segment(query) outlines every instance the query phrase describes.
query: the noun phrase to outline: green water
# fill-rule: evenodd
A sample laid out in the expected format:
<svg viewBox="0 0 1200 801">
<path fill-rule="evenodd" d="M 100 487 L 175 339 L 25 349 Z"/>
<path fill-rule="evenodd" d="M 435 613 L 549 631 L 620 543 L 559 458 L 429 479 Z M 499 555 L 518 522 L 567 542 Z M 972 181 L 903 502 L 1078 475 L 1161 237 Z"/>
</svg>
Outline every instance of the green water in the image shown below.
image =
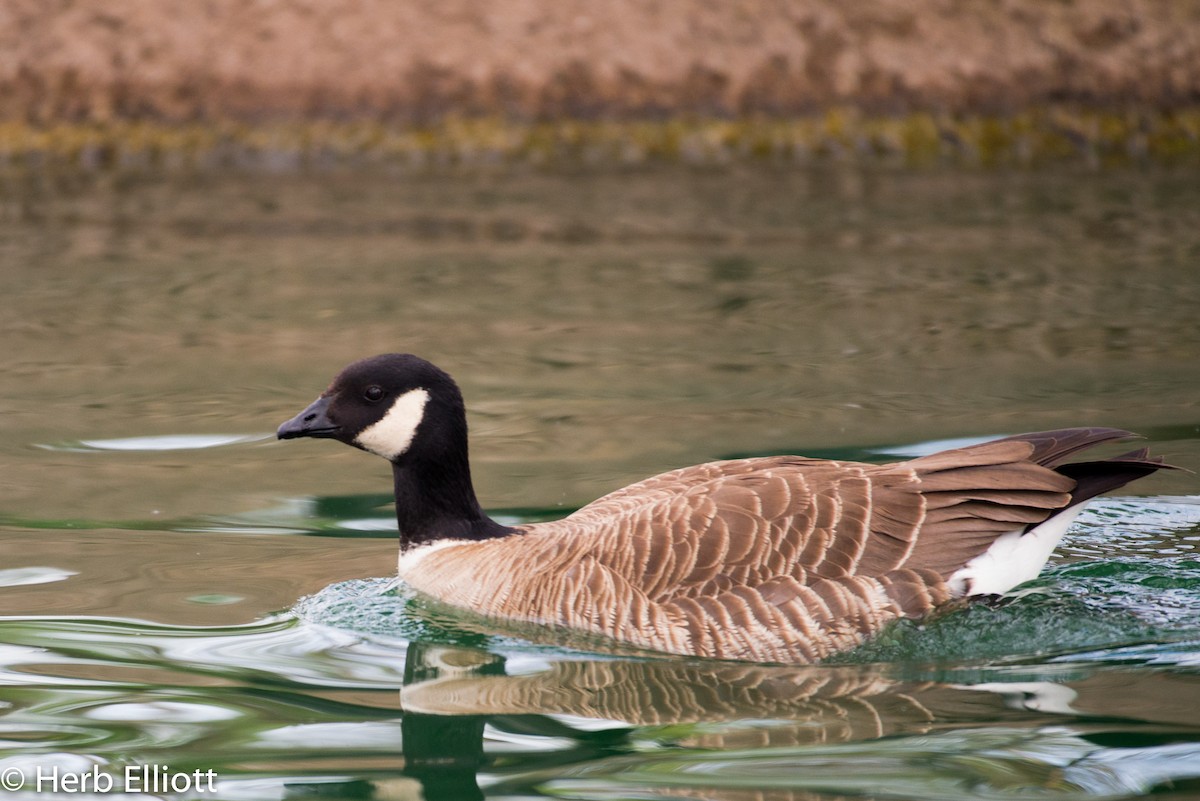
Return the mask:
<svg viewBox="0 0 1200 801">
<path fill-rule="evenodd" d="M 1200 479 L 1190 473 L 1158 474 L 1088 508 L 1041 577 L 1003 599 L 900 625 L 830 665 L 799 667 L 735 665 L 631 654 L 549 631 L 499 629 L 433 605 L 391 580 L 396 554 L 386 463 L 330 442 L 274 442 L 270 432 L 315 396 L 346 361 L 382 351 L 412 350 L 451 370 L 467 394 L 476 482 L 485 507 L 506 520 L 551 519 L 621 485 L 672 467 L 725 456 L 790 452 L 886 462 L 961 440 L 1067 425 L 1114 425 L 1138 431 L 1175 464 L 1200 471 L 1200 183 L 1191 172 L 903 172 L 799 169 L 719 171 L 390 173 L 0 174 L 0 779 L 0 797 L 142 794 L 199 798 L 926 799 L 1200 798 Z"/>
</svg>

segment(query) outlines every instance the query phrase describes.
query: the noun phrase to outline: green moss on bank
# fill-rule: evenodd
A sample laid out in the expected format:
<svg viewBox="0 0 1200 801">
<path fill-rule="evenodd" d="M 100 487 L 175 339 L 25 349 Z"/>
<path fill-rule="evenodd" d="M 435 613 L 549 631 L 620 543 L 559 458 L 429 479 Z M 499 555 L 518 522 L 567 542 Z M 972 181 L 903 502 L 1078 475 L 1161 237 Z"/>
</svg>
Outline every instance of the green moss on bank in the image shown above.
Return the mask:
<svg viewBox="0 0 1200 801">
<path fill-rule="evenodd" d="M 0 163 L 73 165 L 87 168 L 238 165 L 286 168 L 327 164 L 395 162 L 413 166 L 508 164 L 614 166 L 655 162 L 673 162 L 702 165 L 763 161 L 785 163 L 878 162 L 912 166 L 954 165 L 1025 166 L 1074 161 L 1099 166 L 1151 163 L 1200 165 L 1200 109 L 1124 112 L 1047 108 L 1005 116 L 918 114 L 873 117 L 848 109 L 833 109 L 821 115 L 792 119 L 694 120 L 522 123 L 498 119 L 455 119 L 430 128 L 400 128 L 373 122 L 310 122 L 254 126 L 230 123 L 176 125 L 145 122 L 59 124 L 45 127 L 10 122 L 0 124 Z"/>
</svg>

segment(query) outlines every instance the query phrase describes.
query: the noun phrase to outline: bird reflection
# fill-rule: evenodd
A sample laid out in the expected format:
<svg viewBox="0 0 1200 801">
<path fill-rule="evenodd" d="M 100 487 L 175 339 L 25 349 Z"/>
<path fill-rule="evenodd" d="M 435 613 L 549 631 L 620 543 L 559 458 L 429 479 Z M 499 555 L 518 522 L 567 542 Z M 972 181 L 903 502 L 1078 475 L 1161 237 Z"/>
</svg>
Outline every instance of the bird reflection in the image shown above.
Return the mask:
<svg viewBox="0 0 1200 801">
<path fill-rule="evenodd" d="M 483 739 L 486 716 L 479 714 L 446 715 L 436 712 L 428 713 L 416 710 L 406 710 L 400 724 L 405 760 L 404 774 L 420 782 L 425 799 L 461 799 L 471 801 L 484 798 L 476 777 L 484 762 Z M 431 649 L 419 643 L 411 643 L 406 650 L 404 686 L 422 686 L 436 681 L 444 674 L 456 675 L 466 671 L 479 680 L 504 675 L 504 660 L 491 654 L 463 649 Z"/>
<path fill-rule="evenodd" d="M 901 731 L 923 730 L 936 718 L 941 694 L 962 692 L 932 683 L 897 683 L 866 667 L 825 667 L 781 668 L 748 666 L 743 664 L 663 661 L 555 661 L 536 672 L 508 676 L 497 661 L 464 669 L 465 653 L 452 649 L 409 646 L 409 660 L 416 655 L 423 665 L 422 680 L 404 686 L 400 701 L 407 714 L 418 713 L 448 716 L 493 715 L 552 715 L 618 722 L 637 727 L 695 723 L 717 723 L 754 719 L 790 722 L 790 743 L 840 742 L 881 737 Z M 429 664 L 454 665 L 452 670 L 429 669 Z M 693 740 L 688 745 L 717 745 Z M 776 738 L 781 727 L 769 729 Z"/>
<path fill-rule="evenodd" d="M 964 719 L 998 726 L 1017 717 L 1028 720 L 1029 708 L 1000 694 L 933 682 L 905 682 L 887 678 L 877 666 L 828 666 L 776 667 L 701 661 L 561 660 L 544 663 L 532 672 L 508 673 L 502 656 L 457 648 L 410 643 L 403 690 L 405 774 L 422 782 L 425 798 L 482 798 L 475 775 L 488 766 L 482 743 L 485 724 L 498 733 L 567 737 L 577 743 L 569 758 L 558 750 L 556 762 L 580 763 L 629 752 L 647 727 L 680 726 L 669 733 L 670 745 L 698 749 L 751 749 L 860 741 L 900 734 L 927 732 L 940 725 Z M 771 797 L 793 801 L 817 797 L 808 793 L 779 791 Z M 729 790 L 714 795 L 710 787 L 705 798 L 742 798 L 746 792 Z M 1039 720 L 1052 719 L 1053 711 L 1039 710 Z M 530 665 L 524 660 L 517 666 L 524 672 Z"/>
</svg>

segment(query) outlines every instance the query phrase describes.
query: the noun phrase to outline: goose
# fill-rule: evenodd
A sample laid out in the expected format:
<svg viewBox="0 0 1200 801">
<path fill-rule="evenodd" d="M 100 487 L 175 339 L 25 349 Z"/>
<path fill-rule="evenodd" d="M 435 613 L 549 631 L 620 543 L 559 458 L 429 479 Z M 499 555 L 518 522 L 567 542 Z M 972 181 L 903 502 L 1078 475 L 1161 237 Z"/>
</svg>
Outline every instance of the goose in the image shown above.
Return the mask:
<svg viewBox="0 0 1200 801">
<path fill-rule="evenodd" d="M 1087 500 L 1168 466 L 1144 448 L 1100 461 L 1065 461 L 1069 456 L 1099 444 L 1136 436 L 1114 428 L 1087 427 L 1021 434 L 886 465 L 778 455 L 717 461 L 676 469 L 616 490 L 559 520 L 509 527 L 485 515 L 471 481 L 464 399 L 453 378 L 430 362 L 412 354 L 385 354 L 350 363 L 313 403 L 278 428 L 278 439 L 331 438 L 383 457 L 391 463 L 400 543 L 398 578 L 421 594 L 496 621 L 562 628 L 647 651 L 755 663 L 807 664 L 855 647 L 898 618 L 920 618 L 957 599 L 1002 594 L 1037 575 Z"/>
</svg>

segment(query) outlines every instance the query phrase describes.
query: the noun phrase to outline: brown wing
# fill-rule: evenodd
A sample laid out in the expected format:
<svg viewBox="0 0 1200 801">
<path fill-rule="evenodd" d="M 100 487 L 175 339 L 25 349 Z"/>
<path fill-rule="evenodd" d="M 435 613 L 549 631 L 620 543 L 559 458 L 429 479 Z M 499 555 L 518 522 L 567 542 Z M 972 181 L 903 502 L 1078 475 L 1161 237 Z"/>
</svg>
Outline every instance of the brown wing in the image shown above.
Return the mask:
<svg viewBox="0 0 1200 801">
<path fill-rule="evenodd" d="M 582 537 L 599 527 L 616 546 L 593 551 L 605 566 L 626 577 L 652 600 L 708 595 L 736 586 L 756 586 L 774 578 L 789 577 L 806 584 L 812 577 L 882 576 L 901 568 L 929 570 L 945 577 L 987 548 L 996 535 L 1043 520 L 1069 502 L 1074 480 L 1028 461 L 1033 446 L 1021 441 L 1002 441 L 898 464 L 878 466 L 787 457 L 712 463 L 668 474 L 607 497 L 554 526 Z"/>
<path fill-rule="evenodd" d="M 504 616 L 565 624 L 653 648 L 720 657 L 778 661 L 815 660 L 852 646 L 896 617 L 921 615 L 949 599 L 944 577 L 986 548 L 997 535 L 1044 518 L 1068 501 L 1072 480 L 1024 460 L 1032 449 L 1026 442 L 984 445 L 954 459 L 876 466 L 784 457 L 707 464 L 659 476 L 604 498 L 563 521 L 533 527 L 528 535 L 478 547 L 480 563 L 472 573 L 473 604 Z M 535 564 L 538 570 L 518 578 L 495 554 L 503 549 L 520 565 Z"/>
<path fill-rule="evenodd" d="M 458 545 L 425 557 L 409 582 L 437 598 L 493 616 L 564 625 L 655 650 L 758 661 L 811 661 L 851 647 L 899 616 L 920 616 L 951 597 L 944 579 L 983 551 L 1001 534 L 1038 523 L 1074 501 L 1083 499 L 1074 477 L 1047 467 L 1085 446 L 1124 435 L 1107 429 L 1080 429 L 1010 438 L 886 466 L 783 457 L 712 463 L 666 473 L 615 492 L 563 520 L 529 527 L 525 535 Z M 1137 477 L 1162 466 L 1137 453 L 1118 458 L 1116 468 L 1084 463 L 1088 481 L 1101 488 L 1105 472 Z"/>
</svg>

